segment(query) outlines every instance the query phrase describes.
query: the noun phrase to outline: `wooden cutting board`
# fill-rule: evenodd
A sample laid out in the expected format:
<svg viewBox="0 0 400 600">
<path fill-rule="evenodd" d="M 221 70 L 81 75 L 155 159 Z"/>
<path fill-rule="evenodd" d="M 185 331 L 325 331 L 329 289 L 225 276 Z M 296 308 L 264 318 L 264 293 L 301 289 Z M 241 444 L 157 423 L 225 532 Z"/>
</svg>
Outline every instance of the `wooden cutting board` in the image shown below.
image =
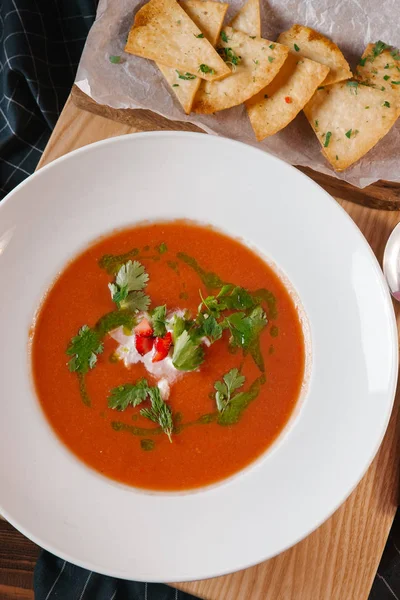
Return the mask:
<svg viewBox="0 0 400 600">
<path fill-rule="evenodd" d="M 305 167 L 297 167 L 317 182 L 335 197 L 373 208 L 384 210 L 400 210 L 400 184 L 386 181 L 379 181 L 362 190 L 334 177 L 322 174 Z M 105 105 L 98 104 L 74 85 L 71 94 L 72 99 L 76 106 L 82 109 L 119 122 L 132 127 L 139 131 L 169 130 L 192 131 L 202 132 L 201 128 L 186 122 L 171 121 L 157 114 L 147 110 L 115 109 Z"/>
<path fill-rule="evenodd" d="M 181 584 L 175 586 L 208 600 L 366 600 L 368 596 L 397 507 L 398 470 L 399 458 L 398 448 L 399 432 L 397 427 L 400 399 L 398 393 L 388 429 L 379 452 L 363 479 L 347 500 L 330 519 L 304 540 L 284 553 L 257 566 L 226 576 L 208 580 Z M 161 129 L 182 128 L 178 123 L 166 123 L 150 113 L 145 113 L 146 126 L 142 125 L 141 118 L 134 126 L 119 120 L 110 120 L 78 108 L 70 99 L 66 105 L 40 162 L 39 168 L 71 150 L 102 139 L 149 129 Z M 336 192 L 336 198 L 362 231 L 380 262 L 388 235 L 400 219 L 399 213 L 374 210 L 342 199 L 342 193 Z M 360 204 L 366 204 L 373 199 L 363 192 L 358 192 Z M 383 186 L 374 186 L 377 193 L 384 190 Z M 392 197 L 396 196 L 399 201 L 398 189 Z M 396 306 L 398 321 L 400 313 Z M 173 553 L 173 538 L 170 546 Z"/>
</svg>

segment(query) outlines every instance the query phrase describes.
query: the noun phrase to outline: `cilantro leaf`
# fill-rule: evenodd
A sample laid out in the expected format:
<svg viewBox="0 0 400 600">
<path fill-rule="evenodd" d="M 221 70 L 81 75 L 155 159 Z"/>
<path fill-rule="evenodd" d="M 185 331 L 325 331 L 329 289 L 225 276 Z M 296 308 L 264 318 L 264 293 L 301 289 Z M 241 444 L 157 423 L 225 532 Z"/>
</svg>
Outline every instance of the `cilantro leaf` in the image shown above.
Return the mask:
<svg viewBox="0 0 400 600">
<path fill-rule="evenodd" d="M 257 306 L 247 315 L 243 312 L 236 312 L 226 317 L 225 321 L 231 332 L 233 344 L 240 347 L 244 350 L 249 350 L 253 344 L 257 343 L 258 338 L 262 330 L 267 324 L 266 316 L 261 306 Z"/>
<path fill-rule="evenodd" d="M 221 338 L 223 330 L 221 326 L 213 316 L 206 315 L 203 321 L 202 328 L 204 335 L 210 339 L 210 341 L 214 342 Z"/>
<path fill-rule="evenodd" d="M 172 362 L 176 369 L 184 371 L 188 371 L 195 370 L 204 360 L 204 351 L 200 344 L 194 341 L 185 329 L 175 340 Z"/>
<path fill-rule="evenodd" d="M 217 423 L 222 426 L 228 426 L 237 423 L 240 419 L 244 411 L 253 400 L 258 396 L 261 387 L 265 382 L 265 377 L 263 375 L 254 381 L 248 390 L 240 392 L 231 399 L 225 410 L 218 414 Z"/>
<path fill-rule="evenodd" d="M 121 308 L 126 310 L 130 310 L 136 312 L 142 311 L 146 311 L 150 304 L 150 300 L 149 296 L 142 291 L 136 291 L 128 294 L 128 295 L 120 304 Z"/>
<path fill-rule="evenodd" d="M 216 296 L 209 296 L 204 299 L 200 291 L 200 295 L 202 302 L 199 307 L 199 313 L 204 305 L 206 311 L 208 315 L 215 317 L 217 320 L 220 316 L 222 311 L 226 310 L 227 306 L 224 299 L 220 299 L 220 295 Z"/>
<path fill-rule="evenodd" d="M 122 286 L 124 287 L 120 288 L 115 284 L 111 282 L 108 286 L 111 293 L 112 299 L 117 305 L 119 307 L 120 307 L 122 302 L 127 298 L 128 294 L 128 290 L 127 286 Z"/>
<path fill-rule="evenodd" d="M 252 330 L 253 336 L 259 335 L 262 330 L 267 324 L 267 319 L 264 311 L 261 306 L 256 306 L 252 311 L 249 316 L 252 326 Z"/>
<path fill-rule="evenodd" d="M 254 306 L 254 301 L 250 294 L 243 287 L 235 286 L 232 290 L 229 297 L 225 301 L 228 308 L 236 310 L 241 310 L 248 309 Z"/>
<path fill-rule="evenodd" d="M 218 298 L 220 297 L 229 295 L 233 290 L 236 287 L 232 284 L 226 284 L 224 285 L 223 285 L 217 296 Z"/>
<path fill-rule="evenodd" d="M 166 332 L 166 305 L 155 307 L 152 313 L 152 323 L 154 332 L 154 336 L 163 337 Z"/>
<path fill-rule="evenodd" d="M 116 281 L 117 286 L 121 288 L 127 286 L 128 292 L 133 291 L 142 290 L 148 282 L 149 276 L 145 271 L 145 267 L 138 261 L 133 261 L 129 260 L 128 262 L 121 266 L 117 274 Z"/>
<path fill-rule="evenodd" d="M 113 301 L 116 303 L 118 308 L 127 309 L 134 311 L 146 310 L 150 303 L 149 297 L 141 291 L 148 282 L 149 277 L 145 270 L 144 266 L 139 262 L 130 260 L 121 266 L 117 274 L 115 283 L 109 283 L 109 287 Z"/>
<path fill-rule="evenodd" d="M 244 312 L 236 312 L 226 317 L 225 321 L 231 332 L 233 343 L 237 346 L 246 349 L 249 347 L 251 339 L 251 325 L 248 318 Z"/>
<path fill-rule="evenodd" d="M 169 407 L 162 399 L 160 391 L 158 387 L 148 388 L 148 393 L 150 397 L 151 407 L 147 408 L 141 409 L 140 414 L 144 417 L 149 419 L 160 426 L 166 434 L 172 443 L 171 435 L 173 430 L 173 422 L 171 409 Z"/>
<path fill-rule="evenodd" d="M 265 371 L 264 361 L 260 346 L 260 333 L 266 326 L 268 322 L 265 314 L 261 307 L 259 306 L 254 309 L 250 315 L 251 323 L 252 321 L 252 338 L 249 347 L 249 351 L 256 365 L 257 365 L 261 372 Z"/>
<path fill-rule="evenodd" d="M 108 407 L 119 411 L 123 411 L 129 406 L 135 407 L 142 403 L 146 398 L 149 392 L 149 388 L 147 380 L 143 378 L 138 380 L 136 384 L 127 384 L 116 387 L 112 389 L 108 401 Z"/>
<path fill-rule="evenodd" d="M 232 395 L 235 390 L 243 386 L 245 380 L 245 376 L 241 375 L 238 369 L 234 368 L 223 376 L 223 381 L 219 381 L 215 382 L 214 387 L 216 391 L 215 396 L 217 407 L 219 412 L 224 412 L 233 398 Z"/>
<path fill-rule="evenodd" d="M 204 299 L 201 293 L 202 303 L 199 308 L 200 311 L 203 305 L 210 316 L 214 316 L 217 320 L 220 316 L 221 312 L 227 309 L 234 310 L 245 310 L 254 307 L 255 303 L 254 300 L 247 290 L 239 286 L 234 286 L 231 284 L 226 284 L 221 289 L 217 296 L 209 296 Z"/>
<path fill-rule="evenodd" d="M 69 361 L 68 366 L 70 371 L 84 374 L 94 367 L 97 361 L 97 355 L 103 353 L 103 345 L 98 334 L 95 330 L 88 327 L 88 325 L 85 325 L 80 328 L 77 336 L 73 337 L 66 351 L 67 355 L 72 357 Z"/>
<path fill-rule="evenodd" d="M 267 324 L 266 316 L 261 306 L 257 306 L 247 315 L 243 312 L 237 312 L 230 315 L 225 319 L 230 330 L 235 344 L 244 349 L 249 349 L 251 344 L 259 335 L 261 331 Z"/>
<path fill-rule="evenodd" d="M 186 323 L 184 318 L 179 316 L 176 313 L 174 316 L 173 324 L 172 322 L 173 332 L 172 330 L 173 335 L 174 343 L 183 332 L 186 328 Z"/>
</svg>

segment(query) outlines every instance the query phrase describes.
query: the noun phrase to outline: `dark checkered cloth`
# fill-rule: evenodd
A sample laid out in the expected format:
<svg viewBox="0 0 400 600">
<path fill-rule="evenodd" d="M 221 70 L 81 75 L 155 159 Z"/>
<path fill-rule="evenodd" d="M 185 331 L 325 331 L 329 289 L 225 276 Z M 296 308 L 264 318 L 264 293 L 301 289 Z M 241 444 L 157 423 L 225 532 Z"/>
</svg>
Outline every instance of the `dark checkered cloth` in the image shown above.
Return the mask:
<svg viewBox="0 0 400 600">
<path fill-rule="evenodd" d="M 0 0 L 0 199 L 34 170 L 39 160 L 71 89 L 86 37 L 95 17 L 97 1 L 93 0 Z"/>
<path fill-rule="evenodd" d="M 86 37 L 95 16 L 97 0 L 0 0 L 0 199 L 34 171 L 70 91 Z M 35 570 L 35 599 L 40 600 L 187 600 L 193 597 L 163 585 L 129 582 L 99 575 L 74 566 L 43 551 Z M 400 516 L 395 521 L 370 596 L 370 600 L 400 600 Z M 317 597 L 303 600 L 323 600 Z M 342 600 L 359 600 L 353 597 Z M 242 600 L 238 596 L 230 600 Z"/>
<path fill-rule="evenodd" d="M 127 581 L 105 576 L 77 567 L 46 552 L 43 552 L 37 564 L 35 571 L 35 600 L 197 600 L 192 596 L 163 584 Z"/>
</svg>

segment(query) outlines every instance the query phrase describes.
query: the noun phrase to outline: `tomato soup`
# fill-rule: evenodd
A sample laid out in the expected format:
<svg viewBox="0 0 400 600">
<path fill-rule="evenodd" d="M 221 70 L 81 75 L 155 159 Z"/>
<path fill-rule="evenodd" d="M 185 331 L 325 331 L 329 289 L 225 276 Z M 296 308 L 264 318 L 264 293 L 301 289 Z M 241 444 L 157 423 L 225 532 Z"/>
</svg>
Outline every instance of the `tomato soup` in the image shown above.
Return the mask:
<svg viewBox="0 0 400 600">
<path fill-rule="evenodd" d="M 292 298 L 282 281 L 263 259 L 243 244 L 210 228 L 183 221 L 142 225 L 113 233 L 98 240 L 67 265 L 43 300 L 31 336 L 32 371 L 37 394 L 47 419 L 63 443 L 82 461 L 105 476 L 132 486 L 156 490 L 184 490 L 207 485 L 223 479 L 246 467 L 269 447 L 285 427 L 300 395 L 305 369 L 305 343 L 300 319 Z"/>
</svg>

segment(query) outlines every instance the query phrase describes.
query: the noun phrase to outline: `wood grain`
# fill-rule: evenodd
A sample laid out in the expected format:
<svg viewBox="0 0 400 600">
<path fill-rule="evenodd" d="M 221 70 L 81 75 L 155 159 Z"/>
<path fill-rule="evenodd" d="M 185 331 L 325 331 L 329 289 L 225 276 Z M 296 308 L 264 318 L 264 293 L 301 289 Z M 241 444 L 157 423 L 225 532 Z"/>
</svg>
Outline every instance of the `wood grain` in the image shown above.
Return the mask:
<svg viewBox="0 0 400 600">
<path fill-rule="evenodd" d="M 21 534 L 4 520 L 0 520 L 0 596 L 1 600 L 33 600 L 34 596 L 33 591 L 33 573 L 36 561 L 40 552 L 40 548 Z"/>
<path fill-rule="evenodd" d="M 364 478 L 348 499 L 328 521 L 307 538 L 288 551 L 255 567 L 223 577 L 202 581 L 175 585 L 208 600 L 366 600 L 395 514 L 397 503 L 399 443 L 398 422 L 400 397 L 397 393 L 394 411 L 383 443 L 377 456 Z M 46 149 L 39 166 L 43 166 L 63 154 L 97 140 L 139 131 L 141 127 L 116 122 L 78 109 L 70 99 L 67 104 Z M 399 213 L 374 210 L 340 199 L 340 203 L 350 215 L 364 234 L 381 262 L 385 244 L 390 232 L 400 219 Z"/>
<path fill-rule="evenodd" d="M 400 210 L 400 183 L 379 181 L 362 190 L 336 178 L 317 172 L 305 167 L 297 167 L 304 172 L 337 198 L 347 200 L 371 208 L 394 211 Z M 172 130 L 194 131 L 203 132 L 200 128 L 186 122 L 171 121 L 161 116 L 146 110 L 116 109 L 97 103 L 81 91 L 78 87 L 74 86 L 71 93 L 71 97 L 75 105 L 82 109 L 132 127 L 137 131 Z"/>
</svg>

